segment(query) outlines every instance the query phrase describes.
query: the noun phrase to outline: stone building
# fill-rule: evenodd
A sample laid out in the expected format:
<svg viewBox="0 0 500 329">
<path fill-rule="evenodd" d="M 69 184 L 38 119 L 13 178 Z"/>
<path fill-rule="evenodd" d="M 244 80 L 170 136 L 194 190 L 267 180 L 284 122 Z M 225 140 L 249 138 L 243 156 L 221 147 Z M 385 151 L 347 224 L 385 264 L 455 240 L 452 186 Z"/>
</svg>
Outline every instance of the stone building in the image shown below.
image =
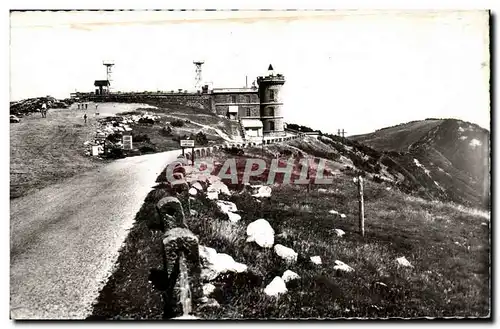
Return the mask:
<svg viewBox="0 0 500 329">
<path fill-rule="evenodd" d="M 218 115 L 222 115 L 232 120 L 239 120 L 245 132 L 245 136 L 259 137 L 263 135 L 276 136 L 281 136 L 285 135 L 282 107 L 283 103 L 281 97 L 281 88 L 285 82 L 284 76 L 280 74 L 275 74 L 272 65 L 270 65 L 266 76 L 257 78 L 258 87 L 254 86 L 251 88 L 216 88 L 212 89 L 213 105 L 215 111 Z"/>
<path fill-rule="evenodd" d="M 282 110 L 283 104 L 281 97 L 281 89 L 285 82 L 284 76 L 280 74 L 276 74 L 271 64 L 268 69 L 268 75 L 264 76 L 265 77 L 259 76 L 257 79 L 260 103 L 260 118 L 263 124 L 263 131 L 264 135 L 275 136 L 285 136 L 284 121 Z"/>
</svg>

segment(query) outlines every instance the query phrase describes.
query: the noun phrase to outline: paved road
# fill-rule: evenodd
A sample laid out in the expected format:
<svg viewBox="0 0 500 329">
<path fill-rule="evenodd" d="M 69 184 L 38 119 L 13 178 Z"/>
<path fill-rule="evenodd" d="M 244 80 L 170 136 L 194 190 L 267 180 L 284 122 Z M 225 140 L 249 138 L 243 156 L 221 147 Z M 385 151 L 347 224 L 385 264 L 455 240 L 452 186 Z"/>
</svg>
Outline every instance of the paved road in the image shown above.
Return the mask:
<svg viewBox="0 0 500 329">
<path fill-rule="evenodd" d="M 10 271 L 11 319 L 78 319 L 85 318 L 91 310 L 91 304 L 97 298 L 99 291 L 105 283 L 118 256 L 118 251 L 134 221 L 135 216 L 162 169 L 176 158 L 180 150 L 155 154 L 121 159 L 98 169 L 84 173 L 26 196 L 11 201 L 11 218 L 10 222 L 11 238 L 11 266 Z"/>
</svg>

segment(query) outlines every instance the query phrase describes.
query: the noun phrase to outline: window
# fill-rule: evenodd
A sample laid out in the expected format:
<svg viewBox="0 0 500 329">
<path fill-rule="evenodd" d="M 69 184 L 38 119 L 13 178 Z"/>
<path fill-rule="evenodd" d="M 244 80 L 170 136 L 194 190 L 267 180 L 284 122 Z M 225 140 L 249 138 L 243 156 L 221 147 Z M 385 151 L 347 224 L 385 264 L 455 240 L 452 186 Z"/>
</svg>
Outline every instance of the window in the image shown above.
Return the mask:
<svg viewBox="0 0 500 329">
<path fill-rule="evenodd" d="M 268 107 L 267 116 L 275 117 L 274 116 L 274 107 Z"/>
<path fill-rule="evenodd" d="M 251 110 L 252 109 L 248 108 L 246 110 L 246 116 L 249 117 L 251 116 Z"/>
<path fill-rule="evenodd" d="M 269 123 L 269 127 L 270 131 L 274 131 L 275 129 L 275 123 L 274 121 L 270 121 Z"/>
<path fill-rule="evenodd" d="M 237 101 L 237 96 L 236 95 L 232 95 L 231 98 L 232 103 L 236 103 Z"/>
<path fill-rule="evenodd" d="M 275 92 L 274 90 L 270 90 L 270 101 L 274 101 L 275 99 Z"/>
</svg>

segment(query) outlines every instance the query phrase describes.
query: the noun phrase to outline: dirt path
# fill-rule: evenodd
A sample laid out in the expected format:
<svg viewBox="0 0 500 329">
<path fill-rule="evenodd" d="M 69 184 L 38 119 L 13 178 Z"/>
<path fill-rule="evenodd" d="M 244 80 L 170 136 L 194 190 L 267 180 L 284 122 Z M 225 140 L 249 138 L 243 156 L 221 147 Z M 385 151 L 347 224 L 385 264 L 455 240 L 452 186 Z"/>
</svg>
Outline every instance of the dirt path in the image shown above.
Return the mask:
<svg viewBox="0 0 500 329">
<path fill-rule="evenodd" d="M 10 123 L 10 184 L 11 199 L 31 193 L 39 189 L 73 176 L 78 173 L 99 167 L 106 163 L 102 160 L 98 160 L 84 155 L 85 149 L 83 143 L 94 135 L 97 125 L 97 117 L 94 116 L 95 106 L 91 103 L 86 110 L 77 110 L 75 104 L 69 109 L 50 109 L 45 119 L 38 113 L 21 118 L 21 123 Z M 134 110 L 140 107 L 148 107 L 148 105 L 137 104 L 104 103 L 99 105 L 100 117 L 117 114 L 121 112 Z M 83 116 L 86 111 L 88 118 L 88 123 L 84 123 Z"/>
<path fill-rule="evenodd" d="M 11 235 L 10 239 L 11 255 L 10 282 L 11 304 L 11 317 L 15 319 L 81 319 L 87 316 L 99 291 L 111 273 L 113 265 L 118 256 L 118 251 L 134 221 L 135 216 L 162 169 L 178 155 L 180 151 L 171 151 L 162 153 L 122 159 L 94 170 L 76 176 L 26 196 L 11 201 Z"/>
</svg>

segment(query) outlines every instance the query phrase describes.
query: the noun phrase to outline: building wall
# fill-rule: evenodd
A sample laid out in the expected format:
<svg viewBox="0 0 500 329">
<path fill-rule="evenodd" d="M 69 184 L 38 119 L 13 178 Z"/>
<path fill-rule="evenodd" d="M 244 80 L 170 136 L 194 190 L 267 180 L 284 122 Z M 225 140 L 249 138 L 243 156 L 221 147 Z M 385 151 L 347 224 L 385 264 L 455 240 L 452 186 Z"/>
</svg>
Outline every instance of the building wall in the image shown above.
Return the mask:
<svg viewBox="0 0 500 329">
<path fill-rule="evenodd" d="M 227 116 L 228 111 L 230 105 L 234 105 L 238 106 L 238 118 L 243 117 L 247 117 L 249 113 L 251 117 L 260 117 L 260 105 L 259 96 L 257 92 L 253 93 L 220 93 L 212 94 L 215 110 L 216 114 L 221 115 Z"/>
</svg>

